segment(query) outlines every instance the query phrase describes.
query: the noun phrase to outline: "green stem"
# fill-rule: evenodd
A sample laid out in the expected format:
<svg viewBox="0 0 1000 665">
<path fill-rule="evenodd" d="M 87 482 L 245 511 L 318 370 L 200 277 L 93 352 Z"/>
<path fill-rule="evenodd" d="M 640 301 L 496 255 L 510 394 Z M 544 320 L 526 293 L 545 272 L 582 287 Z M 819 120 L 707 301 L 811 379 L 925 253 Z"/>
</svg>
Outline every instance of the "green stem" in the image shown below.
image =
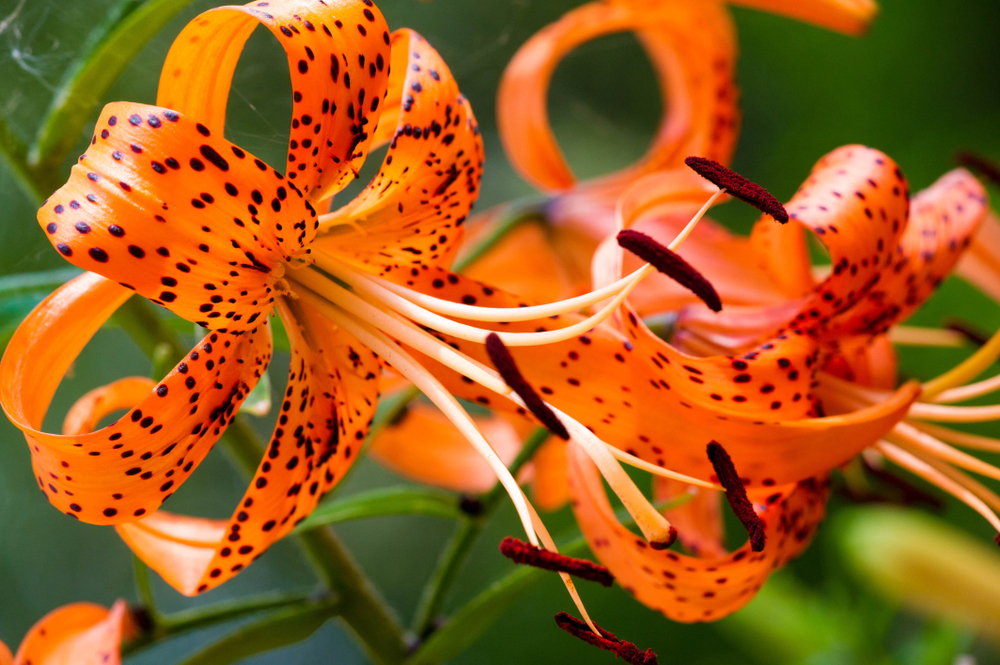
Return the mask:
<svg viewBox="0 0 1000 665">
<path fill-rule="evenodd" d="M 156 632 L 163 637 L 171 636 L 223 622 L 261 611 L 322 600 L 323 596 L 317 597 L 315 593 L 293 592 L 281 592 L 227 601 L 173 613 L 164 617 L 156 625 Z"/>
<path fill-rule="evenodd" d="M 0 117 L 0 155 L 19 186 L 28 198 L 38 205 L 55 189 L 49 182 L 50 178 L 42 179 L 37 171 L 30 167 L 27 160 L 28 149 L 25 145 L 14 133 L 4 119 Z"/>
<path fill-rule="evenodd" d="M 137 594 L 142 607 L 147 613 L 156 625 L 163 617 L 157 608 L 152 591 L 149 575 L 149 570 L 145 563 L 137 556 L 134 556 L 134 572 Z"/>
<path fill-rule="evenodd" d="M 498 481 L 492 489 L 480 498 L 481 509 L 476 516 L 467 515 L 463 518 L 439 559 L 436 567 L 424 589 L 412 625 L 412 630 L 422 640 L 433 632 L 436 620 L 474 544 L 489 518 L 505 496 L 505 490 Z M 532 457 L 549 436 L 549 432 L 544 428 L 537 428 L 524 443 L 516 458 L 508 467 L 514 477 Z"/>
<path fill-rule="evenodd" d="M 374 662 L 389 665 L 402 662 L 408 650 L 403 631 L 397 619 L 333 531 L 328 528 L 319 528 L 296 536 L 297 540 L 327 587 L 339 595 L 338 613 L 353 630 Z M 242 468 L 250 474 L 255 472 L 264 452 L 263 446 L 243 417 L 237 416 L 226 431 L 223 440 Z"/>
</svg>

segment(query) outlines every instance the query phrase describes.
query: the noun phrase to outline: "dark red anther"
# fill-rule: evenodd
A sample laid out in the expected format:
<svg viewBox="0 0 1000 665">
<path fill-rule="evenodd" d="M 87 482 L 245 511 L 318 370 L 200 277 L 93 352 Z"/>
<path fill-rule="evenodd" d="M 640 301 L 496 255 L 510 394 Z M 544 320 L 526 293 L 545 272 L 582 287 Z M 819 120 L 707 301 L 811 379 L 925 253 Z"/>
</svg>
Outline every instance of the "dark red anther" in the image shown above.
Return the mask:
<svg viewBox="0 0 1000 665">
<path fill-rule="evenodd" d="M 971 343 L 977 346 L 984 346 L 988 341 L 990 336 L 966 321 L 955 319 L 945 321 L 945 328 L 959 333 Z"/>
<path fill-rule="evenodd" d="M 997 545 L 1000 546 L 1000 533 L 999 533 L 994 536 L 994 539 Z"/>
<path fill-rule="evenodd" d="M 732 196 L 749 204 L 783 224 L 788 222 L 789 216 L 782 204 L 764 188 L 717 162 L 703 157 L 690 156 L 685 159 L 685 164 L 704 178 L 725 191 Z"/>
<path fill-rule="evenodd" d="M 618 639 L 614 634 L 601 628 L 597 627 L 602 636 L 595 635 L 586 623 L 564 612 L 560 612 L 554 618 L 559 627 L 574 636 L 594 646 L 610 651 L 631 665 L 658 665 L 657 655 L 651 650 L 642 651 L 632 643 Z"/>
<path fill-rule="evenodd" d="M 983 156 L 967 151 L 957 151 L 954 156 L 956 163 L 979 172 L 983 177 L 996 185 L 1000 186 L 1000 165 L 993 161 Z"/>
<path fill-rule="evenodd" d="M 547 428 L 554 434 L 565 440 L 569 440 L 570 436 L 564 425 L 544 401 L 524 378 L 509 351 L 500 338 L 496 333 L 490 333 L 486 339 L 486 349 L 491 361 L 498 371 L 505 382 L 521 399 L 529 411 Z"/>
<path fill-rule="evenodd" d="M 707 453 L 721 484 L 725 489 L 728 502 L 736 515 L 747 530 L 750 538 L 751 547 L 754 552 L 758 552 L 764 549 L 766 539 L 765 526 L 754 510 L 752 505 L 747 496 L 743 483 L 738 474 L 729 455 L 719 443 L 713 440 L 707 445 Z"/>
<path fill-rule="evenodd" d="M 674 252 L 643 233 L 628 229 L 618 232 L 617 242 L 623 248 L 634 254 L 696 295 L 711 309 L 717 312 L 722 309 L 720 297 L 710 282 L 696 269 L 684 259 Z"/>
<path fill-rule="evenodd" d="M 596 582 L 607 587 L 613 586 L 614 577 L 607 568 L 598 564 L 585 560 L 573 558 L 540 548 L 512 537 L 508 536 L 501 541 L 499 549 L 502 554 L 516 563 L 527 565 L 551 571 L 567 573 L 578 578 Z"/>
</svg>

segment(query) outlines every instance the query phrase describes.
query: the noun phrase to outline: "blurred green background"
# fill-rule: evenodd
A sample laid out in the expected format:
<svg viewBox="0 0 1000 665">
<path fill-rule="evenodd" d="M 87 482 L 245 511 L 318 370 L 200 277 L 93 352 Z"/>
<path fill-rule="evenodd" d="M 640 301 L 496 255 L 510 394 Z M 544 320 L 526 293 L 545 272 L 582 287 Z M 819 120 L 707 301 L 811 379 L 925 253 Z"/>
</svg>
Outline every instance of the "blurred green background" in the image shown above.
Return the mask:
<svg viewBox="0 0 1000 665">
<path fill-rule="evenodd" d="M 869 36 L 856 40 L 751 10 L 734 9 L 740 37 L 744 120 L 735 168 L 787 200 L 818 157 L 842 143 L 867 143 L 897 159 L 917 190 L 951 167 L 951 153 L 960 147 L 1000 157 L 1000 68 L 997 56 L 1000 4 L 994 0 L 883 0 L 881 14 Z M 824 528 L 810 550 L 766 587 L 760 599 L 736 616 L 713 625 L 679 626 L 637 604 L 622 590 L 583 590 L 591 612 L 605 627 L 660 654 L 660 663 L 875 663 L 953 663 L 960 654 L 973 654 L 976 663 L 1000 663 L 998 651 L 962 628 L 920 618 L 879 597 L 845 565 L 839 527 Z M 4 420 L 0 424 L 0 639 L 15 647 L 32 623 L 58 605 L 83 599 L 110 605 L 118 597 L 134 599 L 131 555 L 111 529 L 79 524 L 52 509 L 33 481 L 28 452 L 20 434 Z M 579 3 L 573 0 L 384 0 L 378 3 L 392 28 L 408 25 L 423 34 L 444 55 L 478 116 L 486 143 L 487 165 L 479 209 L 533 193 L 513 172 L 499 147 L 493 103 L 501 71 L 516 49 L 533 33 Z M 552 120 L 572 166 L 580 176 L 593 176 L 624 165 L 641 155 L 661 115 L 654 75 L 633 37 L 618 34 L 592 42 L 571 55 L 557 70 L 550 95 Z M 26 141 L 32 136 L 72 55 L 113 4 L 110 0 L 0 0 L 0 115 Z M 346 524 L 336 529 L 389 600 L 407 621 L 452 525 L 428 518 L 387 518 Z M 291 103 L 285 57 L 264 30 L 256 32 L 236 72 L 227 136 L 280 168 L 283 161 Z M 564 591 L 552 575 L 455 663 L 609 663 L 613 656 L 588 647 L 555 629 L 551 615 L 570 606 Z M 0 276 L 65 266 L 34 220 L 34 205 L 0 167 Z M 71 401 L 88 389 L 125 375 L 149 373 L 149 364 L 121 331 L 105 330 L 91 343 L 60 390 L 49 426 L 55 429 Z M 313 577 L 294 548 L 282 542 L 232 582 L 196 601 L 185 600 L 157 580 L 156 590 L 166 610 L 262 591 L 309 586 Z M 171 500 L 171 511 L 226 517 L 245 486 L 220 447 Z M 174 36 L 190 18 L 216 3 L 194 1 L 131 64 L 105 100 L 154 101 L 159 68 Z M 495 549 L 502 536 L 519 532 L 512 510 L 504 509 L 481 540 L 461 578 L 450 610 L 513 567 Z M 252 658 L 253 663 L 364 663 L 364 656 L 334 621 L 305 642 L 284 652 Z M 994 304 L 952 279 L 917 319 L 929 325 L 956 314 L 988 331 L 1000 327 L 1000 312 Z M 133 658 L 134 663 L 169 663 L 226 631 L 221 627 L 189 636 Z M 924 378 L 952 364 L 962 351 L 906 351 L 902 355 L 904 374 Z M 366 461 L 339 491 L 345 494 L 399 481 L 373 463 Z M 969 510 L 947 501 L 941 516 L 989 543 L 992 530 Z M 734 228 L 747 229 L 752 212 L 728 205 L 717 216 Z M 555 534 L 571 528 L 571 516 L 566 510 L 548 520 Z M 283 384 L 287 358 L 279 355 L 271 368 L 276 390 Z M 830 511 L 837 516 L 848 502 L 835 496 Z"/>
</svg>

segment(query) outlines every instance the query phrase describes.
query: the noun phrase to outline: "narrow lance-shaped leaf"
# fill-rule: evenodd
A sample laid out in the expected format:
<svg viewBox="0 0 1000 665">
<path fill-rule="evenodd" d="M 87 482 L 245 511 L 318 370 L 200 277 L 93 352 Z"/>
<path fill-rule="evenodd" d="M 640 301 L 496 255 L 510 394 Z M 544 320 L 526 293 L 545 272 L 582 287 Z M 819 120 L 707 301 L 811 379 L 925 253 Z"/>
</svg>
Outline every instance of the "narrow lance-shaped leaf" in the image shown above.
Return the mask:
<svg viewBox="0 0 1000 665">
<path fill-rule="evenodd" d="M 121 0 L 92 32 L 63 77 L 27 156 L 31 170 L 45 171 L 43 167 L 58 168 L 78 141 L 84 129 L 107 92 L 132 60 L 159 31 L 185 7 L 190 4 L 191 0 Z"/>
</svg>

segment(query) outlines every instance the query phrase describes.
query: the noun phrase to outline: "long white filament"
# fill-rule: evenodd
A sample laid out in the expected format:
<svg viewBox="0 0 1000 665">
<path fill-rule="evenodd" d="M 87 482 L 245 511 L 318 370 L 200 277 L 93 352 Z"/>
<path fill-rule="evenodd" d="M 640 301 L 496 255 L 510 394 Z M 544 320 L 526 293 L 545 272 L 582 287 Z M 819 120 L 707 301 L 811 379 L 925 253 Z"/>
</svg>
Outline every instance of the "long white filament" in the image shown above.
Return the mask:
<svg viewBox="0 0 1000 665">
<path fill-rule="evenodd" d="M 472 419 L 453 396 L 442 386 L 438 380 L 422 369 L 416 361 L 383 333 L 360 321 L 346 311 L 335 306 L 307 289 L 301 289 L 298 294 L 329 319 L 370 348 L 410 381 L 434 403 L 471 443 L 491 468 L 512 499 L 530 543 L 538 546 L 538 541 L 526 500 L 517 482 L 475 425 Z"/>
<path fill-rule="evenodd" d="M 967 488 L 941 472 L 925 461 L 914 454 L 896 445 L 883 441 L 876 445 L 877 449 L 893 462 L 930 482 L 965 503 L 983 516 L 996 530 L 1000 533 L 1000 518 L 976 495 Z"/>
</svg>

